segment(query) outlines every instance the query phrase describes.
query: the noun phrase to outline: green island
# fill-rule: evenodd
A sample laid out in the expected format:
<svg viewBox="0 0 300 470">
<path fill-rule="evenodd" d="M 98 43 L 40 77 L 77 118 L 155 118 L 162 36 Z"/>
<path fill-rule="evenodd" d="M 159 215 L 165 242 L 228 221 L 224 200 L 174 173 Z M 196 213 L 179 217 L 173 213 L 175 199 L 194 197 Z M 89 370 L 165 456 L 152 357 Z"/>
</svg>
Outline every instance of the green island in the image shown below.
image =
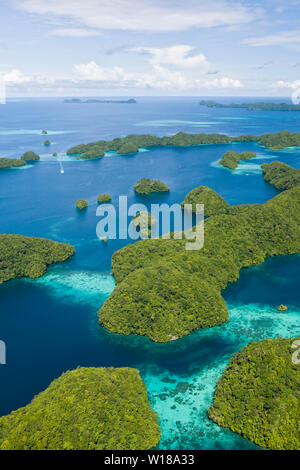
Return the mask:
<svg viewBox="0 0 300 470">
<path fill-rule="evenodd" d="M 280 150 L 289 147 L 295 147 L 300 146 L 300 133 L 292 133 L 288 131 L 282 131 L 277 133 L 271 134 L 266 134 L 262 135 L 258 143 L 263 146 L 268 147 L 274 150 Z"/>
<path fill-rule="evenodd" d="M 38 161 L 40 160 L 40 156 L 34 152 L 32 151 L 27 151 L 21 156 L 21 160 L 26 161 Z"/>
<path fill-rule="evenodd" d="M 210 418 L 219 425 L 230 429 L 262 447 L 274 450 L 300 450 L 300 435 L 299 431 L 300 415 L 300 365 L 293 364 L 292 358 L 293 350 L 291 346 L 295 339 L 268 339 L 255 343 L 251 342 L 231 359 L 227 368 L 217 384 L 213 403 L 208 412 Z"/>
<path fill-rule="evenodd" d="M 51 383 L 47 389 L 35 396 L 30 404 L 0 418 L 0 450 L 145 450 L 153 448 L 160 441 L 160 430 L 156 413 L 151 408 L 148 400 L 146 388 L 139 374 L 138 370 L 129 368 L 88 368 L 80 367 L 62 375 Z"/>
<path fill-rule="evenodd" d="M 49 133 L 45 130 L 42 130 L 41 134 L 43 135 L 47 135 Z"/>
<path fill-rule="evenodd" d="M 104 193 L 99 195 L 98 194 L 97 200 L 99 204 L 106 202 L 110 202 L 112 199 L 112 197 L 108 194 Z"/>
<path fill-rule="evenodd" d="M 118 149 L 117 153 L 120 154 L 134 154 L 138 152 L 139 151 L 139 147 L 133 143 L 127 142 L 129 143 L 125 143 Z"/>
<path fill-rule="evenodd" d="M 50 146 L 51 144 L 50 140 L 46 140 L 45 142 L 44 140 L 44 146 Z"/>
<path fill-rule="evenodd" d="M 300 133 L 292 133 L 288 131 L 283 131 L 273 134 L 265 134 L 258 136 L 247 134 L 235 137 L 231 137 L 223 134 L 206 134 L 202 133 L 196 134 L 189 134 L 184 132 L 180 132 L 172 136 L 160 137 L 149 135 L 140 135 L 132 134 L 122 138 L 116 138 L 111 141 L 106 141 L 102 140 L 85 144 L 78 145 L 67 150 L 67 155 L 72 156 L 76 155 L 80 159 L 89 159 L 102 157 L 107 151 L 114 151 L 120 154 L 135 153 L 141 148 L 166 147 L 166 146 L 183 147 L 216 144 L 228 144 L 236 142 L 258 143 L 260 145 L 271 148 L 275 150 L 295 146 L 300 146 Z"/>
<path fill-rule="evenodd" d="M 233 170 L 237 168 L 240 161 L 243 160 L 248 160 L 256 157 L 256 154 L 252 152 L 245 152 L 239 153 L 231 151 L 227 151 L 222 157 L 219 163 L 222 166 L 230 169 Z"/>
<path fill-rule="evenodd" d="M 66 99 L 65 98 L 64 103 L 75 104 L 121 104 L 135 104 L 136 100 L 132 98 L 127 100 L 107 100 L 91 99 L 83 100 L 79 98 L 72 98 L 70 99 Z"/>
<path fill-rule="evenodd" d="M 212 189 L 208 187 L 204 186 L 199 186 L 188 193 L 184 200 L 181 204 L 182 208 L 186 204 L 192 204 L 192 212 L 196 214 L 196 204 L 204 204 L 205 216 L 218 215 L 216 214 L 227 213 L 230 209 L 230 205 L 218 194 Z"/>
<path fill-rule="evenodd" d="M 6 158 L 2 157 L 1 159 L 0 157 L 0 169 L 6 169 L 20 167 L 26 165 L 26 162 L 20 159 L 16 159 Z"/>
<path fill-rule="evenodd" d="M 300 169 L 295 169 L 285 163 L 278 161 L 274 161 L 269 164 L 265 163 L 261 165 L 265 181 L 273 185 L 276 189 L 283 190 L 289 189 L 295 186 L 300 186 Z"/>
<path fill-rule="evenodd" d="M 164 183 L 158 180 L 152 180 L 148 178 L 141 178 L 134 186 L 134 191 L 139 194 L 142 194 L 147 195 L 152 193 L 163 192 L 169 192 L 170 188 Z"/>
<path fill-rule="evenodd" d="M 281 312 L 285 312 L 288 311 L 288 307 L 286 305 L 282 304 L 280 306 L 279 305 L 277 310 Z"/>
<path fill-rule="evenodd" d="M 233 103 L 229 104 L 221 103 L 211 100 L 202 100 L 199 105 L 214 108 L 242 108 L 250 110 L 274 111 L 300 111 L 300 105 L 295 104 L 281 103 L 264 102 L 244 103 Z"/>
<path fill-rule="evenodd" d="M 264 204 L 244 205 L 233 206 L 226 214 L 213 215 L 205 220 L 205 244 L 202 250 L 189 251 L 185 250 L 185 240 L 152 239 L 139 241 L 115 252 L 112 258 L 112 269 L 117 285 L 98 313 L 100 323 L 109 331 L 126 335 L 133 334 L 144 335 L 157 342 L 165 342 L 182 337 L 195 330 L 219 325 L 228 320 L 228 311 L 221 293 L 228 284 L 237 280 L 241 269 L 263 263 L 266 258 L 281 255 L 295 254 L 300 252 L 299 224 L 300 220 L 300 187 L 295 187 L 280 194 Z"/>
<path fill-rule="evenodd" d="M 133 217 L 132 222 L 135 227 L 139 230 L 142 238 L 149 238 L 151 235 L 151 231 L 153 227 L 154 227 L 156 223 L 156 219 L 155 218 L 152 214 L 147 211 L 140 211 Z"/>
<path fill-rule="evenodd" d="M 86 208 L 87 208 L 88 204 L 87 200 L 85 199 L 80 199 L 76 201 L 76 208 L 80 210 L 82 210 Z"/>
<path fill-rule="evenodd" d="M 22 277 L 36 278 L 42 276 L 46 271 L 48 265 L 64 261 L 71 257 L 75 252 L 73 246 L 64 243 L 60 243 L 47 239 L 10 234 L 0 234 L 0 284 L 11 279 Z"/>
</svg>

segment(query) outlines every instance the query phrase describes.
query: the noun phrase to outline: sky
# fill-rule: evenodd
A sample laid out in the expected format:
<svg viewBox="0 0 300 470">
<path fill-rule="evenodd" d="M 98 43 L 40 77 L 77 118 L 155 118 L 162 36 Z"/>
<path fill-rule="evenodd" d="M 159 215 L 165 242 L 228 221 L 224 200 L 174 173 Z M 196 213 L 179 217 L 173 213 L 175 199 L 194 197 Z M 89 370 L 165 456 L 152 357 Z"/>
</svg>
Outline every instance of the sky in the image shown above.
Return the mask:
<svg viewBox="0 0 300 470">
<path fill-rule="evenodd" d="M 0 86 L 5 84 L 7 97 L 56 96 L 258 96 L 290 97 L 300 92 L 300 0 L 62 0 L 0 0 Z"/>
</svg>

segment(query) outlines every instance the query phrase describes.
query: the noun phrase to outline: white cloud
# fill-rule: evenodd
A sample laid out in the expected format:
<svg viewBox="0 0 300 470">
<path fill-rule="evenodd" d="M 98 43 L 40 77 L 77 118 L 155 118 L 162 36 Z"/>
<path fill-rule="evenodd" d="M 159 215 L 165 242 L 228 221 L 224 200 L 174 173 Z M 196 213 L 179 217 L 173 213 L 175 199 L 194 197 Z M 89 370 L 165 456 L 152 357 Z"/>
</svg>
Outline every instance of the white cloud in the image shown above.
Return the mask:
<svg viewBox="0 0 300 470">
<path fill-rule="evenodd" d="M 12 70 L 5 72 L 0 73 L 0 76 L 1 82 L 7 83 L 5 84 L 9 85 L 18 85 L 30 82 L 32 81 L 32 77 L 28 75 L 24 75 L 20 70 L 16 69 L 12 69 Z"/>
<path fill-rule="evenodd" d="M 190 68 L 199 67 L 203 69 L 208 70 L 210 65 L 206 58 L 204 54 L 191 55 L 191 53 L 195 48 L 194 46 L 184 45 L 176 45 L 171 47 L 163 48 L 148 48 L 144 47 L 134 48 L 131 50 L 138 52 L 150 55 L 150 61 L 153 65 L 158 64 L 163 64 L 174 65 L 185 68 Z"/>
<path fill-rule="evenodd" d="M 37 74 L 25 74 L 18 69 L 12 69 L 8 71 L 0 72 L 0 83 L 4 83 L 8 86 L 30 85 L 35 86 L 52 86 L 57 82 L 58 78 L 51 77 Z"/>
<path fill-rule="evenodd" d="M 272 88 L 282 88 L 294 90 L 300 89 L 300 80 L 288 81 L 279 80 L 273 84 L 272 83 Z"/>
<path fill-rule="evenodd" d="M 112 68 L 102 68 L 97 64 L 93 61 L 86 64 L 81 64 L 75 65 L 75 69 L 83 78 L 87 80 L 106 81 L 122 81 L 128 79 L 128 76 L 121 67 L 116 66 Z"/>
<path fill-rule="evenodd" d="M 240 81 L 229 77 L 222 77 L 209 80 L 199 78 L 198 74 L 191 76 L 189 72 L 176 70 L 170 70 L 162 65 L 157 63 L 153 63 L 150 73 L 126 73 L 121 67 L 106 68 L 102 68 L 93 61 L 86 64 L 80 64 L 75 66 L 75 70 L 79 73 L 84 80 L 98 82 L 103 84 L 107 87 L 111 86 L 112 88 L 128 86 L 135 88 L 148 89 L 146 88 L 174 91 L 179 91 L 200 90 L 203 88 L 225 89 L 234 88 L 240 88 L 244 86 Z"/>
<path fill-rule="evenodd" d="M 267 46 L 275 46 L 289 44 L 295 44 L 300 42 L 300 29 L 295 31 L 285 31 L 279 32 L 275 34 L 257 38 L 250 38 L 243 41 L 244 43 L 254 47 Z"/>
<path fill-rule="evenodd" d="M 49 34 L 54 36 L 71 37 L 90 37 L 99 36 L 101 33 L 98 31 L 85 29 L 75 28 L 62 28 L 60 29 L 56 29 L 52 30 Z"/>
<path fill-rule="evenodd" d="M 244 86 L 242 82 L 241 81 L 237 79 L 233 79 L 229 77 L 220 77 L 222 78 L 217 78 L 210 80 L 205 81 L 203 85 L 205 89 L 206 88 L 226 89 L 241 88 Z"/>
<path fill-rule="evenodd" d="M 205 28 L 219 26 L 230 26 L 248 23 L 261 15 L 261 11 L 244 7 L 242 1 L 234 0 L 214 0 L 214 2 L 207 0 L 190 0 L 181 6 L 181 2 L 152 0 L 75 0 L 13 0 L 16 6 L 28 12 L 44 15 L 48 18 L 50 14 L 56 18 L 61 17 L 71 19 L 76 23 L 93 28 L 144 31 L 183 31 L 194 27 Z"/>
</svg>

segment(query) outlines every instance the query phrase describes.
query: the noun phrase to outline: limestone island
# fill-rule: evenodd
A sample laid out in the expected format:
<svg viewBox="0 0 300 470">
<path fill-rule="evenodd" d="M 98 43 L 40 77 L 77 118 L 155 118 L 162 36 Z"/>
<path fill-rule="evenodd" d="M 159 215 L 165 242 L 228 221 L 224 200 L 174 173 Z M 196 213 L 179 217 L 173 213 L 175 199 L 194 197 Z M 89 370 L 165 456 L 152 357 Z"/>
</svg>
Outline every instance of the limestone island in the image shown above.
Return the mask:
<svg viewBox="0 0 300 470">
<path fill-rule="evenodd" d="M 24 166 L 26 163 L 25 161 L 20 159 L 16 159 L 6 158 L 2 157 L 1 159 L 0 157 L 0 170 L 3 169 L 15 168 Z"/>
<path fill-rule="evenodd" d="M 0 234 L 0 284 L 11 279 L 22 277 L 37 278 L 45 274 L 47 267 L 54 263 L 62 262 L 73 256 L 75 252 L 74 247 L 68 244 L 55 242 L 48 239 L 15 235 Z"/>
<path fill-rule="evenodd" d="M 156 446 L 160 439 L 161 434 L 157 415 L 151 408 L 147 395 L 147 391 L 137 369 L 127 368 L 112 368 L 79 367 L 74 370 L 66 372 L 52 382 L 47 389 L 35 396 L 30 404 L 0 418 L 0 450 L 143 450 L 147 450 Z"/>
<path fill-rule="evenodd" d="M 152 193 L 163 192 L 169 192 L 170 188 L 164 183 L 158 180 L 152 180 L 148 178 L 141 178 L 134 186 L 134 191 L 139 194 L 142 194 L 147 195 Z"/>
<path fill-rule="evenodd" d="M 211 100 L 202 100 L 200 103 L 201 106 L 205 106 L 211 108 L 238 108 L 250 110 L 274 111 L 300 111 L 300 104 L 279 103 L 265 102 L 241 103 L 230 103 L 232 104 L 221 103 Z"/>
<path fill-rule="evenodd" d="M 199 186 L 188 193 L 181 205 L 183 209 L 185 204 L 192 204 L 192 212 L 196 213 L 196 204 L 204 204 L 204 214 L 206 217 L 219 214 L 226 213 L 230 210 L 230 205 L 218 194 L 212 189 L 208 187 L 204 186 Z"/>
<path fill-rule="evenodd" d="M 135 227 L 139 230 L 142 238 L 147 238 L 151 236 L 151 231 L 154 226 L 155 226 L 156 222 L 155 218 L 152 214 L 147 211 L 139 211 L 133 218 L 132 222 Z"/>
<path fill-rule="evenodd" d="M 129 143 L 125 143 L 118 149 L 117 153 L 120 154 L 134 154 L 138 152 L 139 151 L 139 147 L 133 143 L 127 142 Z"/>
<path fill-rule="evenodd" d="M 43 135 L 47 135 L 49 133 L 45 130 L 42 130 L 41 134 Z"/>
<path fill-rule="evenodd" d="M 112 198 L 109 194 L 104 193 L 99 195 L 98 194 L 97 200 L 99 204 L 107 202 L 109 202 L 113 199 Z"/>
<path fill-rule="evenodd" d="M 219 380 L 216 389 L 213 403 L 208 412 L 210 418 L 219 425 L 237 433 L 264 448 L 275 450 L 299 450 L 300 444 L 299 424 L 300 420 L 300 366 L 292 363 L 292 347 L 293 339 L 267 339 L 256 343 L 250 343 L 232 358 L 223 375 Z"/>
<path fill-rule="evenodd" d="M 295 186 L 300 186 L 300 169 L 295 169 L 288 165 L 282 162 L 278 161 L 274 161 L 269 164 L 265 163 L 261 165 L 265 181 L 273 185 L 276 189 L 283 190 L 289 189 Z"/>
<path fill-rule="evenodd" d="M 278 308 L 278 311 L 283 312 L 287 311 L 288 309 L 289 308 L 285 305 L 281 304 Z"/>
<path fill-rule="evenodd" d="M 21 160 L 26 161 L 31 161 L 29 162 L 38 161 L 40 160 L 40 156 L 34 152 L 32 151 L 27 151 L 21 156 Z"/>
<path fill-rule="evenodd" d="M 80 199 L 76 201 L 76 208 L 80 210 L 82 210 L 86 208 L 87 208 L 88 204 L 87 200 L 85 199 Z"/>
<path fill-rule="evenodd" d="M 168 147 L 166 146 L 179 147 L 184 147 L 217 144 L 230 144 L 236 142 L 259 143 L 257 144 L 275 149 L 280 149 L 292 146 L 300 146 L 300 133 L 292 133 L 288 131 L 284 131 L 273 134 L 265 134 L 261 136 L 257 136 L 249 134 L 241 135 L 237 137 L 232 137 L 222 134 L 206 134 L 202 133 L 196 134 L 189 134 L 184 132 L 180 132 L 172 136 L 159 137 L 147 134 L 144 135 L 134 134 L 129 135 L 123 138 L 116 138 L 111 141 L 100 140 L 86 144 L 81 144 L 73 147 L 67 150 L 67 155 L 76 156 L 79 158 L 98 158 L 104 155 L 105 152 L 112 151 L 125 154 L 128 153 L 135 153 L 141 148 Z"/>
<path fill-rule="evenodd" d="M 108 100 L 90 99 L 84 100 L 77 98 L 73 98 L 71 99 L 66 99 L 65 98 L 64 103 L 75 104 L 135 104 L 137 100 L 130 98 L 132 99 L 124 100 L 114 100 L 106 99 Z"/>
<path fill-rule="evenodd" d="M 52 143 L 48 140 L 47 140 L 45 141 L 44 142 L 44 146 L 50 146 L 51 144 Z"/>
<path fill-rule="evenodd" d="M 117 286 L 99 311 L 99 322 L 111 332 L 128 335 L 135 334 L 147 336 L 155 342 L 169 342 L 171 337 L 181 338 L 193 331 L 222 324 L 228 320 L 228 311 L 222 293 L 228 284 L 238 280 L 240 269 L 262 264 L 266 258 L 281 255 L 295 254 L 300 252 L 299 226 L 300 222 L 300 187 L 297 186 L 280 194 L 263 204 L 249 204 L 232 206 L 227 213 L 212 215 L 205 220 L 205 244 L 202 250 L 186 251 L 185 239 L 156 239 L 142 240 L 129 245 L 114 253 L 112 260 L 112 270 Z M 148 301 L 145 309 L 145 297 Z"/>
<path fill-rule="evenodd" d="M 231 151 L 227 151 L 222 157 L 222 158 L 218 164 L 222 166 L 230 169 L 233 170 L 237 168 L 240 161 L 243 160 L 248 160 L 256 157 L 256 154 L 252 152 L 246 152 L 238 153 Z"/>
</svg>

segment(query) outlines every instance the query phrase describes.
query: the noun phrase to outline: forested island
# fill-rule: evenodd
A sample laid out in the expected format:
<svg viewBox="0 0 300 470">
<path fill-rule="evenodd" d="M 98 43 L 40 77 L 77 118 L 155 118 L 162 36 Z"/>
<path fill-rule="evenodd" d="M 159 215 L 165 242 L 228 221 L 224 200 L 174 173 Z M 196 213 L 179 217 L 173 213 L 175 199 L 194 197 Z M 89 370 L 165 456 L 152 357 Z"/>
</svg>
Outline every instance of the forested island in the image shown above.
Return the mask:
<svg viewBox="0 0 300 470">
<path fill-rule="evenodd" d="M 9 158 L 5 158 L 5 157 L 0 158 L 0 169 L 4 169 L 15 168 L 24 166 L 29 162 L 39 161 L 40 160 L 40 156 L 35 153 L 31 151 L 27 151 L 22 155 L 20 159 Z"/>
<path fill-rule="evenodd" d="M 114 104 L 112 103 L 119 104 L 135 104 L 136 100 L 135 99 L 121 100 L 108 100 L 90 99 L 84 100 L 77 98 L 74 98 L 70 99 L 65 99 L 64 101 L 65 103 L 80 104 Z"/>
<path fill-rule="evenodd" d="M 289 189 L 295 186 L 300 186 L 300 169 L 295 169 L 285 163 L 278 161 L 274 161 L 269 164 L 265 163 L 261 165 L 265 181 L 273 185 L 276 189 L 283 190 Z"/>
<path fill-rule="evenodd" d="M 26 165 L 26 161 L 19 159 L 14 159 L 1 157 L 0 160 L 0 169 L 5 169 L 21 167 L 25 165 Z"/>
<path fill-rule="evenodd" d="M 256 154 L 253 152 L 245 152 L 239 153 L 231 151 L 227 151 L 222 157 L 222 158 L 219 163 L 222 166 L 228 168 L 232 170 L 236 169 L 241 160 L 248 160 L 256 157 Z"/>
<path fill-rule="evenodd" d="M 192 204 L 192 212 L 196 213 L 196 204 L 204 204 L 205 216 L 217 215 L 218 214 L 227 213 L 230 209 L 230 205 L 218 194 L 212 189 L 208 187 L 204 186 L 199 187 L 194 189 L 188 193 L 184 200 L 181 204 L 183 209 L 185 204 Z"/>
<path fill-rule="evenodd" d="M 152 193 L 163 192 L 169 192 L 170 188 L 164 183 L 158 180 L 152 180 L 148 178 L 141 178 L 134 186 L 134 191 L 139 194 L 142 194 L 147 195 Z"/>
<path fill-rule="evenodd" d="M 38 161 L 40 160 L 40 156 L 34 152 L 32 151 L 27 151 L 21 156 L 21 160 L 26 161 L 24 162 L 31 161 L 29 162 Z"/>
<path fill-rule="evenodd" d="M 300 415 L 300 366 L 292 363 L 292 344 L 295 339 L 268 339 L 255 343 L 251 343 L 233 357 L 217 385 L 213 404 L 209 410 L 209 417 L 219 425 L 230 429 L 257 444 L 265 448 L 276 450 L 300 450 L 300 435 L 299 431 Z"/>
<path fill-rule="evenodd" d="M 205 222 L 205 244 L 203 249 L 191 252 L 185 250 L 185 240 L 172 240 L 157 239 L 143 240 L 130 245 L 114 253 L 112 260 L 112 272 L 117 283 L 116 288 L 98 312 L 100 322 L 104 327 L 113 332 L 127 335 L 132 334 L 144 335 L 157 342 L 167 342 L 173 339 L 182 337 L 195 330 L 219 325 L 228 320 L 228 312 L 221 291 L 231 282 L 237 281 L 241 268 L 262 264 L 267 257 L 300 253 L 299 225 L 300 221 L 300 187 L 297 186 L 280 194 L 264 204 L 232 206 L 226 214 L 211 215 Z"/>
<path fill-rule="evenodd" d="M 76 201 L 76 207 L 78 210 L 82 210 L 86 208 L 87 208 L 88 204 L 87 200 L 85 199 L 80 199 Z"/>
<path fill-rule="evenodd" d="M 130 368 L 111 368 L 80 367 L 74 370 L 67 372 L 51 383 L 47 389 L 35 396 L 30 404 L 0 418 L 0 450 L 7 450 L 145 450 L 153 448 L 160 441 L 160 430 L 156 413 L 151 409 L 147 395 L 146 388 L 139 374 L 138 370 Z"/>
<path fill-rule="evenodd" d="M 9 234 L 0 234 L 0 284 L 11 279 L 22 277 L 36 278 L 42 276 L 46 271 L 48 265 L 64 261 L 71 257 L 75 252 L 74 247 L 68 244 L 55 242 L 48 239 Z"/>
<path fill-rule="evenodd" d="M 250 110 L 274 111 L 300 111 L 300 105 L 296 104 L 280 103 L 265 102 L 243 103 L 230 103 L 232 104 L 221 103 L 211 100 L 202 100 L 200 103 L 201 106 L 205 106 L 211 108 L 238 108 Z"/>
<path fill-rule="evenodd" d="M 112 197 L 108 194 L 104 193 L 99 195 L 98 194 L 97 200 L 99 204 L 106 202 L 110 202 L 112 199 Z"/>
<path fill-rule="evenodd" d="M 114 151 L 120 154 L 133 153 L 137 153 L 140 148 L 167 147 L 165 146 L 182 147 L 216 144 L 228 144 L 236 142 L 258 143 L 260 145 L 271 148 L 275 150 L 293 146 L 300 146 L 300 133 L 292 133 L 288 131 L 283 131 L 273 134 L 265 134 L 258 136 L 247 134 L 235 137 L 231 137 L 223 134 L 206 134 L 202 133 L 194 134 L 189 134 L 184 132 L 180 132 L 172 136 L 160 137 L 154 136 L 147 134 L 144 135 L 134 134 L 129 135 L 123 138 L 116 138 L 111 141 L 106 141 L 102 140 L 85 144 L 80 144 L 67 150 L 67 155 L 74 156 L 85 159 L 98 158 L 104 156 L 105 152 Z"/>
</svg>

